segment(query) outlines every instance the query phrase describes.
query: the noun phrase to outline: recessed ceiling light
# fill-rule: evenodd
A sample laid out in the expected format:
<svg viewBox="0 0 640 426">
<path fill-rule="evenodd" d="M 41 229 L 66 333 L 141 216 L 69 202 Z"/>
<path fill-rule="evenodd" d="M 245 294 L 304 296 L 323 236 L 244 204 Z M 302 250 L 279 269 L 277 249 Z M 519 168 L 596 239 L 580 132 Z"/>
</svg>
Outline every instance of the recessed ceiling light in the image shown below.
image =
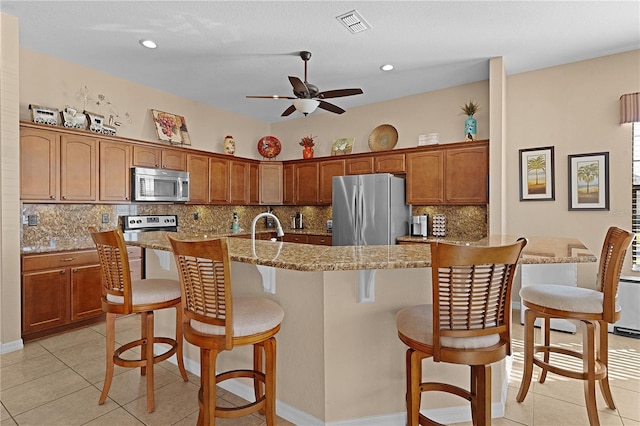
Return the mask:
<svg viewBox="0 0 640 426">
<path fill-rule="evenodd" d="M 143 46 L 150 49 L 154 49 L 157 48 L 157 44 L 154 41 L 150 40 L 146 39 L 148 40 L 140 40 L 139 43 Z"/>
<path fill-rule="evenodd" d="M 384 65 L 383 65 L 379 68 L 383 71 L 390 71 L 394 69 L 394 66 L 391 64 L 386 64 Z"/>
</svg>

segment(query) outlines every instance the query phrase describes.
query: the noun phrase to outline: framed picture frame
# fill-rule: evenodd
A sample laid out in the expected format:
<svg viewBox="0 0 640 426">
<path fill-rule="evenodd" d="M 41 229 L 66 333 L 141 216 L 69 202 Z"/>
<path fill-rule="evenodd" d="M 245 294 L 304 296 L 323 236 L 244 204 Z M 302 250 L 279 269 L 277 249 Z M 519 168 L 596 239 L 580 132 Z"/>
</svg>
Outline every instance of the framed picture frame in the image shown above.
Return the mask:
<svg viewBox="0 0 640 426">
<path fill-rule="evenodd" d="M 176 114 L 164 112 L 159 110 L 151 109 L 155 129 L 159 140 L 171 143 L 172 144 L 191 145 L 191 143 L 184 117 Z"/>
<path fill-rule="evenodd" d="M 331 154 L 332 156 L 341 155 L 349 155 L 352 151 L 355 138 L 351 137 L 352 138 L 339 138 L 334 140 L 332 144 Z"/>
<path fill-rule="evenodd" d="M 555 180 L 554 147 L 552 146 L 519 150 L 519 163 L 520 201 L 548 201 L 555 200 Z"/>
<path fill-rule="evenodd" d="M 609 152 L 568 155 L 568 170 L 569 174 L 568 179 L 569 191 L 568 210 L 572 211 L 579 210 L 609 210 Z"/>
</svg>

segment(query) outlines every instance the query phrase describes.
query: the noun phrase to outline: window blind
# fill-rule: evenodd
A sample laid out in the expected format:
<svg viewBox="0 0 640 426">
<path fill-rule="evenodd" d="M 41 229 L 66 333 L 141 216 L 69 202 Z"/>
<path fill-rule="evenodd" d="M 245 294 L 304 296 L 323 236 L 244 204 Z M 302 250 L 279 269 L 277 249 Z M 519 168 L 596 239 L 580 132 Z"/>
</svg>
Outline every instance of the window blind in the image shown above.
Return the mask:
<svg viewBox="0 0 640 426">
<path fill-rule="evenodd" d="M 640 122 L 634 122 L 632 126 L 632 150 L 633 154 L 632 177 L 632 231 L 637 235 L 632 244 L 633 258 L 633 264 L 632 269 L 635 271 L 640 271 L 640 243 L 638 240 L 640 232 Z"/>
</svg>

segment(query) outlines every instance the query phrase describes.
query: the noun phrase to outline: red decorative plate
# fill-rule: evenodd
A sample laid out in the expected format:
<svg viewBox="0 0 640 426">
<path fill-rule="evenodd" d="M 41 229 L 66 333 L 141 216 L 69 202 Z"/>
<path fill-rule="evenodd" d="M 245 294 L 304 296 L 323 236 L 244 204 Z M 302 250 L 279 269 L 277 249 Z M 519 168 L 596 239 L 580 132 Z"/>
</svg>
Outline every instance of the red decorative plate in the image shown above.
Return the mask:
<svg viewBox="0 0 640 426">
<path fill-rule="evenodd" d="M 272 136 L 266 136 L 261 138 L 258 142 L 257 147 L 259 154 L 266 158 L 275 158 L 281 151 L 281 143 L 276 137 Z"/>
</svg>

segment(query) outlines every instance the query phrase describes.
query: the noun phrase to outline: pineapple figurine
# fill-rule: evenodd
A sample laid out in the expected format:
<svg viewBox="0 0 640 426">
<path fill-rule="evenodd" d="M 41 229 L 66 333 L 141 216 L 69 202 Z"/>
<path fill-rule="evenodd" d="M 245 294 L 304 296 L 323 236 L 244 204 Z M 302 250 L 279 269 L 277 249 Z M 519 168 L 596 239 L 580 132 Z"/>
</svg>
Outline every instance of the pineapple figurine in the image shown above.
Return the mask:
<svg viewBox="0 0 640 426">
<path fill-rule="evenodd" d="M 468 116 L 465 122 L 465 141 L 473 141 L 477 139 L 476 120 L 474 117 L 474 115 L 480 108 L 477 102 L 470 101 L 461 107 L 461 111 Z"/>
</svg>

